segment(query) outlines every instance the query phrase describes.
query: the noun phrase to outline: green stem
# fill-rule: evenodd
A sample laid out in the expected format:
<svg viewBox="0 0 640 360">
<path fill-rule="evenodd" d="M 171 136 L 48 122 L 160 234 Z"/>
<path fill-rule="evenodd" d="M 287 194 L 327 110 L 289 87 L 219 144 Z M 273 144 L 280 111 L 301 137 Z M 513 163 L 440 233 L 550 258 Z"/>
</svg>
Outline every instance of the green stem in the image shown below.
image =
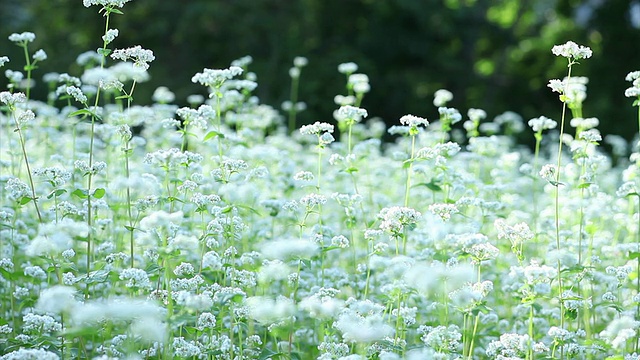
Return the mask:
<svg viewBox="0 0 640 360">
<path fill-rule="evenodd" d="M 299 77 L 292 77 L 291 90 L 290 95 L 291 103 L 291 107 L 289 110 L 288 129 L 290 135 L 296 128 L 296 121 L 297 111 L 296 106 L 298 95 Z"/>
<path fill-rule="evenodd" d="M 557 251 L 560 251 L 560 222 L 559 218 L 560 212 L 560 207 L 559 194 L 560 182 L 561 166 L 563 142 L 564 129 L 566 114 L 566 98 L 563 101 L 560 130 L 556 172 L 555 177 L 555 225 L 556 247 Z M 563 284 L 561 272 L 561 265 L 559 257 L 557 263 L 557 268 L 558 276 L 557 274 L 558 286 L 558 297 L 560 301 L 560 328 L 564 329 L 564 319 L 565 311 L 562 296 L 563 288 Z M 571 62 L 568 68 L 568 75 L 566 81 L 568 83 L 571 76 Z M 563 352 L 561 349 L 561 360 L 563 357 Z M 566 88 L 563 94 L 566 93 Z"/>
<path fill-rule="evenodd" d="M 27 72 L 27 80 L 25 93 L 26 93 L 27 100 L 30 99 L 31 77 L 32 69 L 32 65 L 29 57 L 28 50 L 28 46 L 26 42 L 22 45 L 22 46 L 24 50 L 25 59 L 26 61 L 25 68 Z"/>
<path fill-rule="evenodd" d="M 407 178 L 405 186 L 405 193 L 404 206 L 406 207 L 408 206 L 409 196 L 411 184 L 412 164 L 413 164 L 415 149 L 415 135 L 412 136 L 411 149 L 411 155 L 409 165 L 407 169 Z"/>
</svg>

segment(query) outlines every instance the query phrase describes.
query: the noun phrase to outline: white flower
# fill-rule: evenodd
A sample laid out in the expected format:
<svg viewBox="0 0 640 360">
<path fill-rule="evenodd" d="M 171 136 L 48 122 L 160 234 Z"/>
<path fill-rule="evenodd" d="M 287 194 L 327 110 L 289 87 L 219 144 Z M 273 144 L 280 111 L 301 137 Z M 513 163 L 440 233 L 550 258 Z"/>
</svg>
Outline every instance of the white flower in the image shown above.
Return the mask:
<svg viewBox="0 0 640 360">
<path fill-rule="evenodd" d="M 305 125 L 300 128 L 300 133 L 304 135 L 319 135 L 324 132 L 332 133 L 334 130 L 334 126 L 330 124 L 322 122 L 316 122 L 313 124 L 309 125 Z"/>
<path fill-rule="evenodd" d="M 579 45 L 572 41 L 568 41 L 562 45 L 555 45 L 552 49 L 552 53 L 557 56 L 561 56 L 570 59 L 584 59 L 592 57 L 592 53 L 591 48 Z"/>
<path fill-rule="evenodd" d="M 474 244 L 469 248 L 462 249 L 467 253 L 470 254 L 475 262 L 480 262 L 488 260 L 495 259 L 499 254 L 499 249 L 489 243 L 480 243 L 478 244 Z"/>
<path fill-rule="evenodd" d="M 442 107 L 446 105 L 446 103 L 452 100 L 453 98 L 453 94 L 449 91 L 445 89 L 439 89 L 434 93 L 434 97 L 433 104 L 438 107 Z"/>
<path fill-rule="evenodd" d="M 43 49 L 39 49 L 32 56 L 35 61 L 43 61 L 47 59 L 47 55 L 45 51 Z"/>
<path fill-rule="evenodd" d="M 5 64 L 6 63 L 10 61 L 8 57 L 6 56 L 0 56 L 0 67 L 4 66 Z"/>
<path fill-rule="evenodd" d="M 554 92 L 559 92 L 557 93 L 563 94 L 565 90 L 565 83 L 563 80 L 555 79 L 550 79 L 547 86 Z"/>
<path fill-rule="evenodd" d="M 356 122 L 361 122 L 362 118 L 366 118 L 368 115 L 367 110 L 349 105 L 344 105 L 339 108 L 337 112 L 338 119 L 343 120 L 350 120 Z"/>
<path fill-rule="evenodd" d="M 24 32 L 19 34 L 17 33 L 13 33 L 7 38 L 11 41 L 18 44 L 22 43 L 24 44 L 35 41 L 35 37 L 36 37 L 34 33 L 30 32 Z"/>
<path fill-rule="evenodd" d="M 539 173 L 540 177 L 550 182 L 554 182 L 556 179 L 556 171 L 557 173 L 556 165 L 550 164 L 546 164 L 544 165 L 543 165 Z"/>
<path fill-rule="evenodd" d="M 312 193 L 305 196 L 300 199 L 300 203 L 304 205 L 309 209 L 310 209 L 316 206 L 325 204 L 327 200 L 325 196 L 318 194 Z"/>
<path fill-rule="evenodd" d="M 192 82 L 215 88 L 219 88 L 226 80 L 230 80 L 235 76 L 239 75 L 243 73 L 243 68 L 236 66 L 232 66 L 226 69 L 211 69 L 205 68 L 202 73 L 197 73 L 191 78 Z"/>
<path fill-rule="evenodd" d="M 265 324 L 271 324 L 291 318 L 295 311 L 295 305 L 292 300 L 283 296 L 279 296 L 276 300 L 263 296 L 254 296 L 246 299 L 246 303 L 249 309 L 249 316 L 260 323 Z"/>
<path fill-rule="evenodd" d="M 368 314 L 365 316 L 360 312 L 348 309 L 340 315 L 334 325 L 337 329 L 341 331 L 343 339 L 349 342 L 368 343 L 383 339 L 394 334 L 394 330 L 390 325 L 386 324 L 381 314 Z"/>
<path fill-rule="evenodd" d="M 598 142 L 602 140 L 602 137 L 600 133 L 597 129 L 590 129 L 580 133 L 579 138 L 586 141 L 591 142 Z"/>
<path fill-rule="evenodd" d="M 27 349 L 21 348 L 18 350 L 12 351 L 0 357 L 0 360 L 28 360 L 32 359 L 43 360 L 59 360 L 60 358 L 56 353 L 52 352 L 42 349 Z"/>
<path fill-rule="evenodd" d="M 450 122 L 450 124 L 454 124 L 458 122 L 462 119 L 462 117 L 458 110 L 454 108 L 440 107 L 439 106 L 438 111 L 442 120 L 445 120 Z"/>
<path fill-rule="evenodd" d="M 408 126 L 412 128 L 417 128 L 418 126 L 422 126 L 426 127 L 429 125 L 429 121 L 427 119 L 409 114 L 405 115 L 400 118 L 400 124 Z"/>
<path fill-rule="evenodd" d="M 134 339 L 139 339 L 148 343 L 162 343 L 166 340 L 167 332 L 167 325 L 159 319 L 148 316 L 137 318 L 131 323 L 130 330 Z"/>
<path fill-rule="evenodd" d="M 129 280 L 125 286 L 129 288 L 150 289 L 152 288 L 152 285 L 147 274 L 144 270 L 135 268 L 128 268 L 122 270 L 119 276 L 120 280 Z"/>
<path fill-rule="evenodd" d="M 382 220 L 379 226 L 380 229 L 384 231 L 389 232 L 394 235 L 401 233 L 405 227 L 414 225 L 421 217 L 421 213 L 411 208 L 405 207 L 394 206 L 392 207 L 383 208 L 378 215 L 378 218 Z"/>
<path fill-rule="evenodd" d="M 455 204 L 441 203 L 437 204 L 433 204 L 429 205 L 429 209 L 433 214 L 437 215 L 444 221 L 448 221 L 451 217 L 451 215 L 459 212 Z"/>
<path fill-rule="evenodd" d="M 526 223 L 522 222 L 517 224 L 513 226 L 508 225 L 504 219 L 499 218 L 494 221 L 494 225 L 498 233 L 498 239 L 506 238 L 513 243 L 519 243 L 533 239 L 534 234 Z"/>
<path fill-rule="evenodd" d="M 117 29 L 109 29 L 102 37 L 102 38 L 106 45 L 107 44 L 111 43 L 119 34 L 119 30 Z"/>
<path fill-rule="evenodd" d="M 632 318 L 627 316 L 622 316 L 611 321 L 607 327 L 599 335 L 603 338 L 615 348 L 618 349 L 624 348 L 628 340 L 632 339 L 636 339 L 637 330 L 640 326 L 640 323 Z"/>
<path fill-rule="evenodd" d="M 123 7 L 125 3 L 126 3 L 132 0 L 83 0 L 83 4 L 85 7 L 89 7 L 93 5 L 100 5 L 104 7 L 118 7 L 122 8 Z"/>
<path fill-rule="evenodd" d="M 83 104 L 86 104 L 88 99 L 86 95 L 84 95 L 81 89 L 75 86 L 68 86 L 66 89 L 67 94 L 73 96 L 75 100 Z"/>
<path fill-rule="evenodd" d="M 528 122 L 528 124 L 532 129 L 535 132 L 552 129 L 556 128 L 557 124 L 557 122 L 544 116 L 539 116 L 541 117 L 530 119 Z"/>
<path fill-rule="evenodd" d="M 41 292 L 35 307 L 40 311 L 54 314 L 67 313 L 71 312 L 79 303 L 74 297 L 76 292 L 74 288 L 67 286 L 56 285 Z"/>
<path fill-rule="evenodd" d="M 139 45 L 133 47 L 125 49 L 115 49 L 111 55 L 113 59 L 125 61 L 129 60 L 133 60 L 135 65 L 144 69 L 146 71 L 149 67 L 148 63 L 153 61 L 156 58 L 151 50 L 144 49 Z"/>
<path fill-rule="evenodd" d="M 17 103 L 23 103 L 27 101 L 26 96 L 25 94 L 20 92 L 16 93 L 11 93 L 7 91 L 3 91 L 5 92 L 0 92 L 0 102 L 10 106 L 10 107 Z"/>
<path fill-rule="evenodd" d="M 308 64 L 308 60 L 306 57 L 298 56 L 294 58 L 293 63 L 295 67 L 300 68 L 305 66 Z"/>
<path fill-rule="evenodd" d="M 319 249 L 317 244 L 309 240 L 299 239 L 284 239 L 280 240 L 275 240 L 264 242 L 261 247 L 262 251 L 261 252 L 266 258 L 273 259 L 287 260 L 290 259 L 307 259 L 316 255 Z"/>
<path fill-rule="evenodd" d="M 358 70 L 358 66 L 356 63 L 352 62 L 348 62 L 346 63 L 342 63 L 338 65 L 338 71 L 343 74 L 347 74 L 348 75 L 353 73 Z"/>
</svg>

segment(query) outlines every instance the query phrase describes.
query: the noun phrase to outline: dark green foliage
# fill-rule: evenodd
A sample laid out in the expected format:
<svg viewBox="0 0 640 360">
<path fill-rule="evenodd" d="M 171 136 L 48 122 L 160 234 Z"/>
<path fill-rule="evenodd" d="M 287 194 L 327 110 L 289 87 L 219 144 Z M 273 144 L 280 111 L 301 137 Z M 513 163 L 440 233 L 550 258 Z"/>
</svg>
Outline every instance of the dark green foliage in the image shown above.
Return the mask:
<svg viewBox="0 0 640 360">
<path fill-rule="evenodd" d="M 256 92 L 263 102 L 277 106 L 288 97 L 290 84 L 287 72 L 295 55 L 307 56 L 310 61 L 302 73 L 299 99 L 308 103 L 308 110 L 298 115 L 301 122 L 332 121 L 333 96 L 344 92 L 344 77 L 335 70 L 340 62 L 355 61 L 371 80 L 372 89 L 362 104 L 372 116 L 379 116 L 394 125 L 402 115 L 409 113 L 433 119 L 438 115 L 431 98 L 436 89 L 445 88 L 454 93 L 453 107 L 458 107 L 464 115 L 469 107 L 486 109 L 490 119 L 506 110 L 516 111 L 526 119 L 543 115 L 559 120 L 561 105 L 556 96 L 546 86 L 548 79 L 564 77 L 567 62 L 551 55 L 551 46 L 571 40 L 593 48 L 594 56 L 580 66 L 576 75 L 590 77 L 584 117 L 599 117 L 601 132 L 624 135 L 628 140 L 637 130 L 636 116 L 630 99 L 624 97 L 626 73 L 640 69 L 640 29 L 632 27 L 629 12 L 631 0 L 604 1 L 601 6 L 593 8 L 589 18 L 579 17 L 593 1 L 563 0 L 520 1 L 514 0 L 225 0 L 162 1 L 134 0 L 122 9 L 126 16 L 113 16 L 111 27 L 121 30 L 112 47 L 123 48 L 138 45 L 153 50 L 156 57 L 149 71 L 153 79 L 138 88 L 136 101 L 142 104 L 151 102 L 151 94 L 157 86 L 164 85 L 176 93 L 178 105 L 186 105 L 186 95 L 203 91 L 202 87 L 190 82 L 191 77 L 203 68 L 225 68 L 235 59 L 248 54 L 255 59 L 249 70 L 257 73 L 260 85 Z M 80 0 L 0 1 L 0 38 L 5 39 L 12 32 L 33 31 L 37 37 L 32 49 L 42 48 L 50 55 L 33 74 L 37 79 L 50 70 L 80 75 L 81 69 L 72 62 L 79 53 L 100 47 L 104 24 L 95 17 L 98 7 L 84 8 Z M 5 68 L 22 70 L 23 61 L 20 49 L 3 40 L 0 54 L 12 58 Z M 34 90 L 35 97 L 45 99 L 44 86 Z M 522 141 L 534 142 L 528 132 Z"/>
</svg>

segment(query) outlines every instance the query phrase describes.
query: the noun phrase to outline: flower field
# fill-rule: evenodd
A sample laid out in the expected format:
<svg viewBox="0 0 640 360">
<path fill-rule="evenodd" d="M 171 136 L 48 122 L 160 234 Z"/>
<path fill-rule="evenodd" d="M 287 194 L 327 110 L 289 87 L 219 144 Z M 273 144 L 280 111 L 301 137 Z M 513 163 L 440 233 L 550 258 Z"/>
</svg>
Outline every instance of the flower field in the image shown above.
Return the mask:
<svg viewBox="0 0 640 360">
<path fill-rule="evenodd" d="M 83 74 L 47 73 L 37 85 L 50 87 L 47 102 L 30 98 L 36 64 L 47 60 L 46 50 L 30 49 L 35 33 L 12 34 L 2 46 L 21 46 L 26 51 L 23 59 L 0 57 L 8 85 L 0 91 L 0 360 L 29 359 L 380 359 L 606 359 L 639 360 L 640 351 L 640 130 L 631 143 L 618 136 L 599 134 L 599 120 L 582 113 L 589 78 L 575 75 L 592 50 L 569 41 L 550 50 L 549 55 L 567 63 L 567 73 L 549 81 L 549 90 L 558 93 L 562 119 L 525 119 L 510 111 L 491 118 L 481 108 L 455 109 L 446 106 L 455 94 L 443 89 L 434 94 L 433 104 L 439 115 L 435 120 L 408 114 L 389 127 L 360 105 L 372 88 L 355 63 L 331 64 L 345 80 L 345 93 L 336 94 L 334 116 L 301 126 L 296 115 L 306 109 L 296 90 L 304 85 L 305 57 L 295 58 L 290 73 L 291 99 L 277 108 L 262 103 L 253 93 L 258 84 L 249 56 L 236 60 L 225 69 L 204 69 L 188 80 L 201 85 L 202 93 L 188 97 L 189 106 L 180 107 L 170 89 L 156 88 L 152 105 L 137 105 L 134 90 L 144 84 L 155 58 L 152 51 L 138 45 L 118 50 L 109 46 L 119 34 L 110 24 L 126 20 L 125 0 L 83 0 L 106 21 L 100 49 L 78 55 Z M 640 71 L 629 71 L 626 98 L 640 110 Z M 516 144 L 515 135 L 526 133 L 537 141 L 533 151 Z"/>
</svg>

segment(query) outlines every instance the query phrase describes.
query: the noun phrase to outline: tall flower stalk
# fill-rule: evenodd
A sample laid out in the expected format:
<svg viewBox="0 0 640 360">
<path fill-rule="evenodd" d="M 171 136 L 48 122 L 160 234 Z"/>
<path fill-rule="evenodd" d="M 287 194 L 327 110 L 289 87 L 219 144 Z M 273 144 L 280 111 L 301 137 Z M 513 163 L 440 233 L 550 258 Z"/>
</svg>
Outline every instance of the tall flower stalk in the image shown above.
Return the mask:
<svg viewBox="0 0 640 360">
<path fill-rule="evenodd" d="M 7 105 L 15 124 L 15 131 L 18 135 L 21 149 L 28 176 L 31 193 L 31 197 L 23 197 L 19 202 L 24 205 L 30 201 L 33 202 L 39 221 L 42 224 L 43 220 L 38 204 L 33 177 L 25 145 L 25 139 L 22 128 L 27 122 L 35 118 L 35 114 L 30 110 L 26 110 L 17 115 L 17 109 L 16 104 L 25 103 L 27 100 L 26 94 L 21 93 L 12 94 L 8 92 L 2 92 L 0 95 L 0 103 Z"/>
<path fill-rule="evenodd" d="M 202 73 L 197 73 L 192 77 L 191 81 L 208 87 L 210 91 L 210 98 L 215 98 L 215 124 L 216 130 L 211 131 L 205 135 L 204 140 L 205 141 L 216 136 L 218 144 L 218 152 L 220 164 L 223 159 L 222 139 L 224 135 L 222 132 L 222 118 L 221 99 L 223 98 L 224 94 L 222 87 L 225 82 L 243 73 L 244 70 L 238 66 L 231 66 L 226 69 L 211 69 L 205 68 Z"/>
<path fill-rule="evenodd" d="M 572 70 L 573 65 L 578 64 L 578 60 L 585 59 L 591 57 L 592 53 L 590 48 L 578 45 L 571 41 L 561 45 L 557 45 L 552 48 L 552 53 L 557 56 L 565 57 L 568 61 L 568 67 L 567 76 L 564 80 L 552 79 L 548 85 L 553 91 L 559 93 L 562 107 L 559 142 L 556 165 L 556 170 L 554 175 L 555 195 L 555 211 L 556 249 L 560 252 L 560 199 L 559 201 L 560 188 L 563 140 L 567 105 L 569 99 L 569 82 L 571 78 Z M 561 262 L 559 258 L 557 261 L 557 269 L 558 293 L 561 311 L 560 318 L 560 327 L 564 329 L 565 316 L 565 312 L 563 294 L 563 281 L 561 273 Z M 561 350 L 561 358 L 564 358 L 563 350 Z"/>
<path fill-rule="evenodd" d="M 538 165 L 540 149 L 540 145 L 543 137 L 543 131 L 553 129 L 557 127 L 557 122 L 541 115 L 540 117 L 529 120 L 528 124 L 534 132 L 534 136 L 536 141 L 535 145 L 533 165 L 533 172 L 532 176 L 533 182 L 532 200 L 533 212 L 533 218 L 532 220 L 534 232 L 537 232 L 538 206 L 538 199 L 536 195 L 538 177 L 535 175 L 538 170 Z"/>
<path fill-rule="evenodd" d="M 420 127 L 427 127 L 429 124 L 428 120 L 424 118 L 412 115 L 404 115 L 400 120 L 401 124 L 408 127 L 408 134 L 411 138 L 411 149 L 410 158 L 404 162 L 404 166 L 407 174 L 406 178 L 405 187 L 404 206 L 407 207 L 408 205 L 410 193 L 413 162 L 415 161 L 416 147 L 415 140 L 420 131 Z"/>
<path fill-rule="evenodd" d="M 290 100 L 283 102 L 282 109 L 288 113 L 288 132 L 291 134 L 296 128 L 296 121 L 297 113 L 306 109 L 306 104 L 303 102 L 298 102 L 299 88 L 299 82 L 302 68 L 308 64 L 307 58 L 298 56 L 294 58 L 293 62 L 294 66 L 289 71 L 289 75 L 291 79 Z"/>
</svg>

